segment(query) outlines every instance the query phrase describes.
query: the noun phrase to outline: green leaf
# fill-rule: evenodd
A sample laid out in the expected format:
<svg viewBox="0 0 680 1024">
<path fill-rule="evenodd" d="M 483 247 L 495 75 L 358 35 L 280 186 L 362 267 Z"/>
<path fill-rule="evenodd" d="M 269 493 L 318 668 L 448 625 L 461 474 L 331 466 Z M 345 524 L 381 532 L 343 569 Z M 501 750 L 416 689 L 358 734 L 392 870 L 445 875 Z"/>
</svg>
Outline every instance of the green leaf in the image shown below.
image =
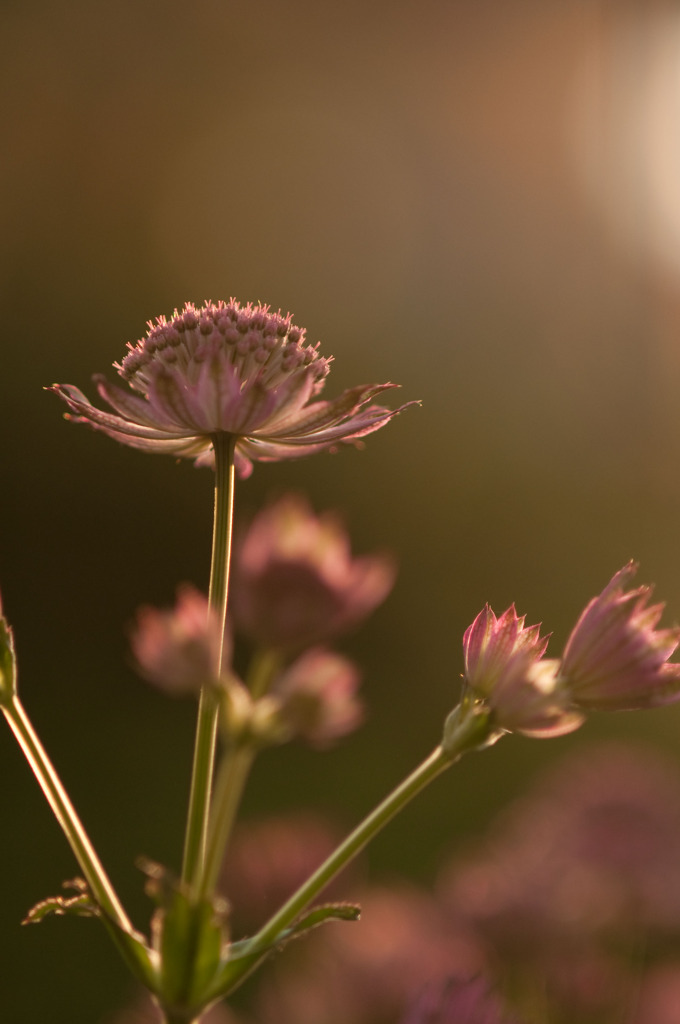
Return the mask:
<svg viewBox="0 0 680 1024">
<path fill-rule="evenodd" d="M 157 990 L 157 978 L 152 959 L 153 955 L 146 943 L 144 936 L 134 931 L 125 931 L 106 915 L 93 898 L 86 882 L 80 877 L 63 883 L 63 889 L 74 891 L 75 895 L 50 897 L 36 904 L 25 917 L 21 924 L 31 924 L 38 923 L 48 916 L 73 916 L 99 918 L 108 930 L 115 934 L 117 943 L 125 961 L 138 979 L 152 991 Z"/>
<path fill-rule="evenodd" d="M 274 940 L 265 946 L 254 948 L 252 939 L 248 938 L 232 943 L 229 948 L 228 962 L 255 955 L 259 956 L 281 947 L 292 939 L 298 937 L 307 932 L 330 920 L 357 921 L 360 917 L 362 908 L 358 905 L 347 903 L 336 903 L 315 906 L 289 928 L 279 933 Z"/>
<path fill-rule="evenodd" d="M 276 938 L 274 945 L 279 946 L 282 942 L 286 942 L 307 932 L 330 920 L 356 921 L 360 918 L 361 910 L 359 905 L 347 903 L 333 903 L 314 907 L 288 929 L 283 932 Z"/>
<path fill-rule="evenodd" d="M 223 961 L 219 972 L 209 992 L 210 1001 L 224 997 L 274 950 L 279 950 L 289 941 L 330 920 L 340 920 L 355 921 L 360 917 L 361 909 L 358 905 L 346 903 L 337 903 L 314 907 L 289 928 L 279 933 L 273 941 L 263 946 L 255 946 L 252 939 L 241 940 L 230 945 L 228 958 Z"/>
<path fill-rule="evenodd" d="M 159 995 L 166 1006 L 201 1007 L 206 1001 L 205 994 L 212 984 L 227 948 L 227 929 L 226 924 L 228 905 L 223 899 L 196 901 L 190 895 L 187 887 L 163 866 L 147 860 L 138 862 L 147 877 L 146 893 L 158 904 L 152 923 L 152 939 L 161 961 Z"/>
<path fill-rule="evenodd" d="M 86 883 L 83 879 L 77 878 L 63 883 L 63 889 L 74 890 L 76 895 L 67 897 L 63 896 L 51 897 L 41 901 L 31 908 L 21 924 L 39 923 L 46 917 L 51 915 L 58 916 L 101 917 L 100 908 L 92 898 Z"/>
</svg>

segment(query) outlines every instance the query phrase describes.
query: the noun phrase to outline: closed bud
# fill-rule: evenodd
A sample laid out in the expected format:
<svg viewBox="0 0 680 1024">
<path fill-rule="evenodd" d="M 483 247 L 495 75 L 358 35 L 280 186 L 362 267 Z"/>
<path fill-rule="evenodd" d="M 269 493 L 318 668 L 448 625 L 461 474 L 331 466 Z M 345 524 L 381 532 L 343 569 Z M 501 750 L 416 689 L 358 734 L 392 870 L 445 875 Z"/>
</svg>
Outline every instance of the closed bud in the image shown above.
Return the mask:
<svg viewBox="0 0 680 1024">
<path fill-rule="evenodd" d="M 302 497 L 288 495 L 264 509 L 253 521 L 236 553 L 230 611 L 237 627 L 262 647 L 295 651 L 330 639 L 358 625 L 385 599 L 394 582 L 395 568 L 391 556 L 381 553 L 355 558 L 351 554 L 349 537 L 338 519 L 331 512 L 316 516 Z"/>
<path fill-rule="evenodd" d="M 284 672 L 275 685 L 275 693 L 281 704 L 281 719 L 288 727 L 292 736 L 298 736 L 317 748 L 327 747 L 342 736 L 354 730 L 363 719 L 363 707 L 356 693 L 359 683 L 358 668 L 348 659 L 334 652 L 316 648 L 305 653 Z"/>
<path fill-rule="evenodd" d="M 202 686 L 209 684 L 217 685 L 219 656 L 221 637 L 218 617 L 209 611 L 208 600 L 192 586 L 186 584 L 178 590 L 177 602 L 174 608 L 165 611 L 143 606 L 138 612 L 136 624 L 131 635 L 131 646 L 139 672 L 148 680 L 171 695 L 198 694 Z"/>
<path fill-rule="evenodd" d="M 632 561 L 615 574 L 603 591 L 589 603 L 581 615 L 568 640 L 562 659 L 561 676 L 575 706 L 585 710 L 624 710 L 649 708 L 680 700 L 680 664 L 667 662 L 680 642 L 680 628 L 656 629 L 664 604 L 648 605 L 652 590 L 649 586 L 627 589 L 638 568 Z"/>
</svg>

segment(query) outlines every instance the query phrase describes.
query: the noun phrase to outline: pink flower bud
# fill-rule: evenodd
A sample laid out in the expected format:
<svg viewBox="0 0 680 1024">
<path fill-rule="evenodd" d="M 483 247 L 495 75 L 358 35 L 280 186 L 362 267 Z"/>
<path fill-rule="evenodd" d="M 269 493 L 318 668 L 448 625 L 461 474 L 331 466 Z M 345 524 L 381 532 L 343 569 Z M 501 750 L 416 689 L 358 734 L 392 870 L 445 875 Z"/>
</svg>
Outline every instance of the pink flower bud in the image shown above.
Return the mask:
<svg viewBox="0 0 680 1024">
<path fill-rule="evenodd" d="M 680 642 L 680 629 L 655 629 L 664 608 L 663 604 L 647 605 L 653 589 L 647 586 L 625 591 L 638 568 L 631 562 L 617 572 L 599 596 L 591 600 L 581 615 L 568 640 L 562 659 L 561 678 L 570 691 L 573 704 L 582 709 L 605 710 L 643 709 L 680 700 L 680 664 L 666 663 Z"/>
<path fill-rule="evenodd" d="M 551 738 L 569 733 L 580 727 L 584 720 L 584 715 L 568 707 L 568 696 L 560 684 L 559 675 L 560 662 L 555 659 L 534 659 L 522 652 L 513 656 L 508 662 L 487 699 L 495 724 L 506 730 L 537 738 Z"/>
<path fill-rule="evenodd" d="M 513 603 L 498 619 L 487 603 L 464 634 L 463 642 L 466 680 L 476 691 L 487 695 L 492 692 L 498 680 L 503 674 L 510 659 L 521 652 L 531 661 L 543 656 L 550 636 L 540 637 L 540 624 L 529 627 L 524 626 L 525 616 L 518 617 Z"/>
<path fill-rule="evenodd" d="M 178 589 L 175 608 L 161 611 L 150 607 L 142 607 L 137 614 L 137 621 L 131 636 L 131 646 L 140 674 L 160 688 L 173 695 L 197 693 L 203 685 L 217 681 L 220 643 L 220 630 L 218 618 L 208 612 L 208 600 L 199 591 L 187 584 Z"/>
<path fill-rule="evenodd" d="M 346 531 L 331 512 L 316 516 L 302 497 L 289 494 L 261 511 L 249 528 L 235 558 L 235 581 L 231 593 L 231 611 L 236 625 L 263 647 L 297 649 L 328 640 L 358 624 L 384 600 L 393 585 L 395 574 L 394 560 L 384 553 L 353 559 Z"/>
<path fill-rule="evenodd" d="M 540 625 L 524 627 L 524 617 L 518 617 L 513 604 L 498 619 L 487 604 L 464 634 L 465 681 L 477 697 L 482 699 L 492 712 L 494 725 L 501 729 L 520 732 L 530 736 L 546 738 L 570 732 L 582 725 L 583 715 L 569 710 L 567 693 L 558 684 L 559 661 L 542 659 L 549 637 L 540 637 Z"/>
<path fill-rule="evenodd" d="M 336 653 L 317 648 L 305 653 L 286 670 L 276 683 L 274 692 L 280 701 L 280 715 L 294 735 L 302 737 L 314 747 L 324 747 L 355 729 L 363 719 L 363 708 L 356 694 L 359 683 L 358 669 L 352 662 Z"/>
</svg>

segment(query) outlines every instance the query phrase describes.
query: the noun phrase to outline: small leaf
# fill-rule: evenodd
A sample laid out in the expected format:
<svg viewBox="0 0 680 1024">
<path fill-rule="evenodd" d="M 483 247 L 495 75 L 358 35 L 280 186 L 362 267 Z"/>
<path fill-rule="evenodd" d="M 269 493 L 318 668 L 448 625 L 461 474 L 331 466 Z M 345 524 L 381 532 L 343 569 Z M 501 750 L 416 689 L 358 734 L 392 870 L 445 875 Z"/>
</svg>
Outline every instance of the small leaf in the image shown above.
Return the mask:
<svg viewBox="0 0 680 1024">
<path fill-rule="evenodd" d="M 357 905 L 346 903 L 320 905 L 313 908 L 289 928 L 281 932 L 270 942 L 264 945 L 256 945 L 251 937 L 231 943 L 227 959 L 221 963 L 221 967 L 209 992 L 210 1000 L 222 998 L 227 994 L 276 949 L 280 950 L 285 943 L 330 920 L 343 920 L 354 921 L 360 918 L 361 908 Z"/>
<path fill-rule="evenodd" d="M 282 931 L 271 942 L 264 946 L 254 947 L 252 938 L 247 938 L 230 944 L 228 962 L 248 957 L 259 956 L 281 946 L 292 939 L 298 937 L 307 932 L 330 920 L 338 920 L 355 921 L 360 918 L 361 910 L 360 906 L 348 903 L 338 903 L 317 906 L 312 909 L 289 928 Z"/>
<path fill-rule="evenodd" d="M 101 917 L 100 908 L 92 898 L 86 883 L 83 879 L 77 878 L 63 883 L 63 888 L 76 891 L 76 895 L 51 897 L 41 901 L 31 908 L 21 924 L 39 923 L 46 917 L 51 915 L 58 916 Z"/>
<path fill-rule="evenodd" d="M 330 920 L 356 921 L 360 918 L 361 910 L 360 906 L 348 903 L 333 903 L 314 907 L 288 929 L 280 934 L 275 941 L 275 945 L 286 942 L 307 932 Z"/>
</svg>

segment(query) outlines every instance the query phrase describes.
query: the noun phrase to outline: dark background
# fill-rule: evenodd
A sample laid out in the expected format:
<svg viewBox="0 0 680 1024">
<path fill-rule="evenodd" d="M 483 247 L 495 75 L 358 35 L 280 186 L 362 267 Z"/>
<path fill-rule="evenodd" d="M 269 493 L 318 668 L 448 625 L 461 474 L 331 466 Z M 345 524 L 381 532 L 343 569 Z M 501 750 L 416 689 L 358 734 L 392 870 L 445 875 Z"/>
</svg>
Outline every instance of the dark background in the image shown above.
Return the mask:
<svg viewBox="0 0 680 1024">
<path fill-rule="evenodd" d="M 135 678 L 130 668 L 124 629 L 140 602 L 169 603 L 180 580 L 207 586 L 212 501 L 210 472 L 137 453 L 62 420 L 59 401 L 41 389 L 55 380 L 93 391 L 89 376 L 106 370 L 145 329 L 145 321 L 189 301 L 235 297 L 288 309 L 336 361 L 326 389 L 330 396 L 355 383 L 394 380 L 404 385 L 398 398 L 423 400 L 357 451 L 257 469 L 237 495 L 239 516 L 285 488 L 307 491 L 316 508 L 340 507 L 359 552 L 385 546 L 398 553 L 401 569 L 396 591 L 369 624 L 343 646 L 364 666 L 370 716 L 363 730 L 323 756 L 293 748 L 269 753 L 258 763 L 245 805 L 249 815 L 295 807 L 328 808 L 348 827 L 436 743 L 462 667 L 461 633 L 487 599 L 499 613 L 511 602 L 555 634 L 549 651 L 556 655 L 582 607 L 631 556 L 668 604 L 667 622 L 680 618 L 680 415 L 679 408 L 680 141 L 676 116 L 680 18 L 672 2 L 429 0 L 369 3 L 88 0 L 6 3 L 2 7 L 2 344 L 0 578 L 6 614 L 16 629 L 22 697 L 130 911 L 142 927 L 150 912 L 133 859 L 141 852 L 178 868 L 194 725 L 192 704 L 166 701 Z M 130 984 L 103 931 L 91 922 L 67 920 L 20 928 L 26 909 L 76 873 L 74 861 L 9 733 L 0 736 L 2 1018 L 15 1024 L 91 1024 L 125 1000 Z M 511 737 L 444 776 L 374 844 L 370 864 L 374 876 L 401 872 L 428 881 L 446 844 L 483 826 L 540 765 L 603 734 L 638 737 L 675 750 L 680 714 L 671 710 L 596 718 L 571 738 L 546 743 Z"/>
</svg>

